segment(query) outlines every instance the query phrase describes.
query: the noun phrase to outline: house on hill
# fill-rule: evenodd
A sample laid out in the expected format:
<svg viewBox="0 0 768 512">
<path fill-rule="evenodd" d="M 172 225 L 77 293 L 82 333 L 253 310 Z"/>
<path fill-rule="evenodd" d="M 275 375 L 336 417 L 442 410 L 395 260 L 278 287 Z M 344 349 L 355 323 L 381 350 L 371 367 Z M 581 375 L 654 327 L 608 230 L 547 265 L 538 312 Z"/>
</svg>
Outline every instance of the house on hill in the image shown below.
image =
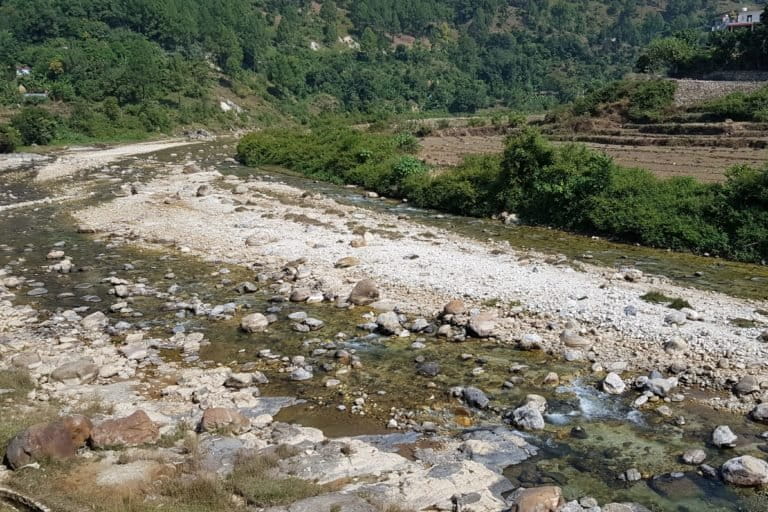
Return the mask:
<svg viewBox="0 0 768 512">
<path fill-rule="evenodd" d="M 755 25 L 762 23 L 763 10 L 753 9 L 745 7 L 742 10 L 735 13 L 725 13 L 718 22 L 716 22 L 712 28 L 713 31 L 726 30 L 730 31 L 742 28 L 748 28 L 753 30 Z"/>
<path fill-rule="evenodd" d="M 31 74 L 31 68 L 28 66 L 17 66 L 16 69 L 16 76 L 19 78 L 23 77 L 28 76 Z"/>
</svg>

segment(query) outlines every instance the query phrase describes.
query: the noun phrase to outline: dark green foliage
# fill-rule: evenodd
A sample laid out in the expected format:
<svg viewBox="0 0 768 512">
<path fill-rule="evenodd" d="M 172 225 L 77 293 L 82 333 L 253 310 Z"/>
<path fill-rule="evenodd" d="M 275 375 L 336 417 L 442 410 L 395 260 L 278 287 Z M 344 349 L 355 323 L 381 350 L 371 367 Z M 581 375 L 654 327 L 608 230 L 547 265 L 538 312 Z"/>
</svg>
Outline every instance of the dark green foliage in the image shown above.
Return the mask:
<svg viewBox="0 0 768 512">
<path fill-rule="evenodd" d="M 739 92 L 730 94 L 723 97 L 708 101 L 696 108 L 699 111 L 708 113 L 721 120 L 730 119 L 737 121 L 752 121 L 763 122 L 768 121 L 768 85 L 754 92 L 750 93 Z"/>
<path fill-rule="evenodd" d="M 20 133 L 24 145 L 33 145 L 31 144 L 44 145 L 50 143 L 56 135 L 57 128 L 59 123 L 56 117 L 45 110 L 37 107 L 30 107 L 23 110 L 11 119 L 11 125 Z"/>
<path fill-rule="evenodd" d="M 685 308 L 692 308 L 689 302 L 685 299 L 669 297 L 658 291 L 651 291 L 640 297 L 643 300 L 650 303 L 659 304 L 664 304 L 669 308 L 679 310 Z"/>
<path fill-rule="evenodd" d="M 677 86 L 674 81 L 655 79 L 651 80 L 624 80 L 611 83 L 588 94 L 574 103 L 571 109 L 575 115 L 601 115 L 605 109 L 619 110 L 628 120 L 635 122 L 655 122 L 660 118 L 664 110 L 672 107 Z"/>
<path fill-rule="evenodd" d="M 740 166 L 731 170 L 725 184 L 702 184 L 689 178 L 659 179 L 647 171 L 617 166 L 609 157 L 580 145 L 553 146 L 532 130 L 525 130 L 509 140 L 502 156 L 470 156 L 457 168 L 434 174 L 419 161 L 403 152 L 392 137 L 366 133 L 347 128 L 325 126 L 311 131 L 282 130 L 254 133 L 243 138 L 238 147 L 239 159 L 248 165 L 273 164 L 283 165 L 308 175 L 340 183 L 353 183 L 381 193 L 409 199 L 415 205 L 465 215 L 488 216 L 505 211 L 517 213 L 526 222 L 557 227 L 585 233 L 594 233 L 651 246 L 713 254 L 740 260 L 758 262 L 768 257 L 768 166 L 761 170 Z"/>
<path fill-rule="evenodd" d="M 6 125 L 0 125 L 0 154 L 5 153 L 10 153 L 14 152 L 16 148 L 22 144 L 21 134 L 14 127 Z"/>
</svg>

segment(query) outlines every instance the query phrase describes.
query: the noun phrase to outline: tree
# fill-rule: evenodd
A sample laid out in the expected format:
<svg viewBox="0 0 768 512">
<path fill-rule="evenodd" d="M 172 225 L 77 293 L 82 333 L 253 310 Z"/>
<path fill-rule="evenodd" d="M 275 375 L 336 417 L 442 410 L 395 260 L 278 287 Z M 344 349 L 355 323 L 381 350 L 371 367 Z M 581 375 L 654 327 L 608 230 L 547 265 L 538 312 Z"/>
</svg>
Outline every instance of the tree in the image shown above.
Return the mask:
<svg viewBox="0 0 768 512">
<path fill-rule="evenodd" d="M 697 50 L 689 41 L 676 37 L 666 37 L 668 38 L 657 39 L 653 41 L 648 45 L 639 59 L 636 67 L 640 71 L 657 73 L 663 71 L 668 71 L 671 75 L 675 75 L 681 68 L 688 64 L 695 55 Z"/>
<path fill-rule="evenodd" d="M 40 108 L 32 107 L 23 110 L 11 119 L 11 126 L 17 130 L 21 136 L 23 143 L 27 145 L 44 145 L 49 143 L 54 139 L 59 121 L 50 113 Z"/>
</svg>

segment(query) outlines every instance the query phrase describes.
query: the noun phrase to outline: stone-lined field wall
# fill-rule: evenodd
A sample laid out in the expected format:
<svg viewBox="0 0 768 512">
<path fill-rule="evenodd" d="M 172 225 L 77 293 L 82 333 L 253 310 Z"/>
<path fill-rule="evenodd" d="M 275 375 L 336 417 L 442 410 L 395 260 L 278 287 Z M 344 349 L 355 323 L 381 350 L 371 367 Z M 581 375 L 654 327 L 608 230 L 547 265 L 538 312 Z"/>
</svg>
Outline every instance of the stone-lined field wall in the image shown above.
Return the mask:
<svg viewBox="0 0 768 512">
<path fill-rule="evenodd" d="M 736 92 L 753 92 L 768 84 L 768 81 L 706 80 L 699 80 L 684 79 L 680 80 L 675 80 L 677 84 L 677 89 L 674 102 L 675 106 L 682 107 L 691 106 L 703 101 L 714 99 Z"/>
</svg>

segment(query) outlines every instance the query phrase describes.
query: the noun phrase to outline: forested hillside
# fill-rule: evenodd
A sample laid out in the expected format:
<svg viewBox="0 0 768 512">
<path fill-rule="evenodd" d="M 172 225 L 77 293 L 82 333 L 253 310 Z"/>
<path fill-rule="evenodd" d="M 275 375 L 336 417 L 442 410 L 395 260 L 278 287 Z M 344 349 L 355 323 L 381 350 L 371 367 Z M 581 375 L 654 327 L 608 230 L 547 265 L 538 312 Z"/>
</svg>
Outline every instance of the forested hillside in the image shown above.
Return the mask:
<svg viewBox="0 0 768 512">
<path fill-rule="evenodd" d="M 7 107 L 3 117 L 12 117 L 20 104 L 41 101 L 53 117 L 35 111 L 32 117 L 45 119 L 50 129 L 35 140 L 22 133 L 24 142 L 44 143 L 83 135 L 98 138 L 170 130 L 174 125 L 253 123 L 260 116 L 288 114 L 302 121 L 317 112 L 332 110 L 374 117 L 409 111 L 468 112 L 495 105 L 531 110 L 574 99 L 595 86 L 631 70 L 642 47 L 658 36 L 672 35 L 683 29 L 702 30 L 725 3 L 712 0 L 342 0 L 319 2 L 288 0 L 0 0 L 0 102 Z M 220 107 L 222 97 L 236 103 L 225 116 Z"/>
</svg>

